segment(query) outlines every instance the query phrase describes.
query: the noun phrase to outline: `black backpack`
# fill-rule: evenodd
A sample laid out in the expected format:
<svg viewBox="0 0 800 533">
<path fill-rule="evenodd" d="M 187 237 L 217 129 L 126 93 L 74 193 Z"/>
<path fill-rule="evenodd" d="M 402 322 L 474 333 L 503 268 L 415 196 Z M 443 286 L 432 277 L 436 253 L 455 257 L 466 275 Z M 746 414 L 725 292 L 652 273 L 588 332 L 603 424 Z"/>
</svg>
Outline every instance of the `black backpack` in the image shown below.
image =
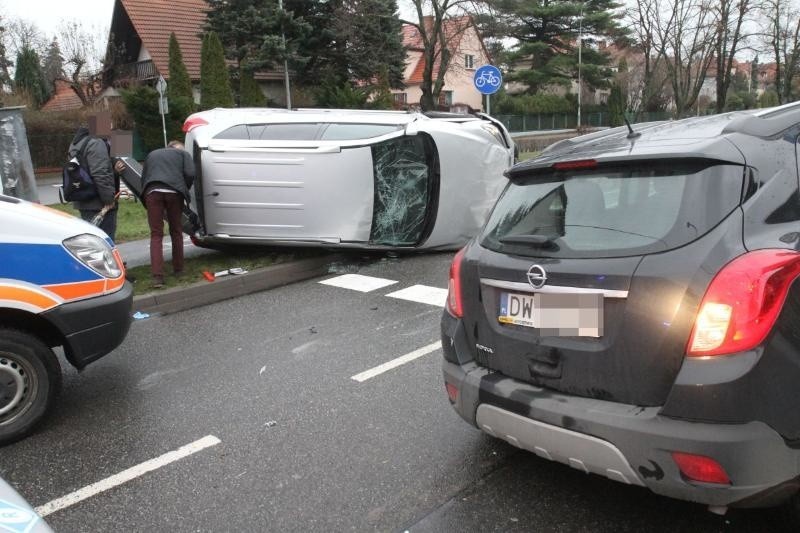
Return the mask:
<svg viewBox="0 0 800 533">
<path fill-rule="evenodd" d="M 84 142 L 77 155 L 68 160 L 63 167 L 62 176 L 62 182 L 63 196 L 65 201 L 82 201 L 91 199 L 97 196 L 97 191 L 86 161 L 85 154 L 89 143 L 93 137 L 89 137 Z"/>
</svg>

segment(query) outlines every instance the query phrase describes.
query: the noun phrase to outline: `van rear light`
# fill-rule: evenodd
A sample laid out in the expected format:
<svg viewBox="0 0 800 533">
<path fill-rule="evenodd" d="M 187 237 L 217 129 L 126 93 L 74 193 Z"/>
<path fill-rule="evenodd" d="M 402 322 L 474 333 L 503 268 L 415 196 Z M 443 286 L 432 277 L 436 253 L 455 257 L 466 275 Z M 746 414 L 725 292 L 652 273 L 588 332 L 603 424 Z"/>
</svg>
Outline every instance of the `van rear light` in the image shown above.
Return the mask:
<svg viewBox="0 0 800 533">
<path fill-rule="evenodd" d="M 595 169 L 598 165 L 597 161 L 592 159 L 586 160 L 580 160 L 561 162 L 554 163 L 552 166 L 553 169 L 558 170 L 572 170 Z"/>
<path fill-rule="evenodd" d="M 462 248 L 455 256 L 450 266 L 448 287 L 447 308 L 448 312 L 454 317 L 459 318 L 463 318 L 463 303 L 461 277 L 461 266 L 466 248 Z"/>
<path fill-rule="evenodd" d="M 725 485 L 732 485 L 729 477 L 724 469 L 718 462 L 711 458 L 705 456 L 678 452 L 672 452 L 671 454 L 674 461 L 679 468 L 683 476 L 693 481 Z"/>
<path fill-rule="evenodd" d="M 771 330 L 782 308 L 792 283 L 800 274 L 800 253 L 788 250 L 768 249 L 746 253 L 727 264 L 712 280 L 701 303 L 689 341 L 687 351 L 688 356 L 707 356 L 729 354 L 753 349 L 763 342 Z"/>
<path fill-rule="evenodd" d="M 183 125 L 182 130 L 185 133 L 191 132 L 194 128 L 209 124 L 206 120 L 201 117 L 192 115 L 187 118 Z"/>
<path fill-rule="evenodd" d="M 446 390 L 450 401 L 453 405 L 456 403 L 458 396 L 458 388 L 454 385 L 450 383 L 445 383 Z"/>
</svg>

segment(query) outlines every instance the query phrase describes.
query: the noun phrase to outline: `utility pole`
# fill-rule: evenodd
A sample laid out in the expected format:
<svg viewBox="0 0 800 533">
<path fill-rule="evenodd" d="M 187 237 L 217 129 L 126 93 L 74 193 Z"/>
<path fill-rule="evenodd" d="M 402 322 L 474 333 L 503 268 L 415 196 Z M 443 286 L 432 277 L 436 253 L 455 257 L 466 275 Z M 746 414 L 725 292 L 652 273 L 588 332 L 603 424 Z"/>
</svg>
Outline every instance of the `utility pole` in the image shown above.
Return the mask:
<svg viewBox="0 0 800 533">
<path fill-rule="evenodd" d="M 291 93 L 289 77 L 288 63 L 288 59 L 284 56 L 284 76 L 286 97 L 287 109 L 291 110 L 292 106 L 291 97 Z M 283 22 L 282 25 L 282 34 L 281 32 L 283 50 L 285 56 L 286 52 L 286 44 L 285 33 L 283 29 Z M 281 12 L 281 16 L 283 16 L 283 1 L 279 0 L 279 9 Z"/>
<path fill-rule="evenodd" d="M 581 110 L 582 88 L 582 77 L 581 73 L 582 59 L 582 25 L 584 4 L 582 1 L 579 19 L 579 28 L 578 51 L 578 76 L 577 121 L 577 130 L 579 131 L 581 127 Z"/>
</svg>

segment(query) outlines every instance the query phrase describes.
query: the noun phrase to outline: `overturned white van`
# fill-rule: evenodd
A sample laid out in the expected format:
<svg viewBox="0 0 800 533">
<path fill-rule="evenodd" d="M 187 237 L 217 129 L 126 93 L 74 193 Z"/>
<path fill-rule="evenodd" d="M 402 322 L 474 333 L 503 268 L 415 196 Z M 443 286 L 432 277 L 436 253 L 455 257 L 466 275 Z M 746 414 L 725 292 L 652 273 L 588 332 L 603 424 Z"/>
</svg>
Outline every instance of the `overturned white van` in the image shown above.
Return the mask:
<svg viewBox="0 0 800 533">
<path fill-rule="evenodd" d="M 461 246 L 478 231 L 505 183 L 503 172 L 514 163 L 514 143 L 501 123 L 485 115 L 425 114 L 404 112 L 337 110 L 217 109 L 191 115 L 185 122 L 186 148 L 193 156 L 197 173 L 193 194 L 193 208 L 198 215 L 193 237 L 199 245 L 268 244 L 386 249 L 452 249 Z"/>
</svg>

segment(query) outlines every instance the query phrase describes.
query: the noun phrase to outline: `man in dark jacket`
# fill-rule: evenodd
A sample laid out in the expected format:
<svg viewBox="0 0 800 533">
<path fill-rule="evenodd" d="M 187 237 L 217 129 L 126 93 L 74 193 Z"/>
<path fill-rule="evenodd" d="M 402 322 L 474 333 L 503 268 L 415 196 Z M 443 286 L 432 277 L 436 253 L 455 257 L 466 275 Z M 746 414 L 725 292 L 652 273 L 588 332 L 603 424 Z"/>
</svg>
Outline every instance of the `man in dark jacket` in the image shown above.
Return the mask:
<svg viewBox="0 0 800 533">
<path fill-rule="evenodd" d="M 151 236 L 150 245 L 151 270 L 154 288 L 163 287 L 164 280 L 163 263 L 163 220 L 166 213 L 172 245 L 172 264 L 175 275 L 181 275 L 184 265 L 182 223 L 181 219 L 184 202 L 190 203 L 189 190 L 193 182 L 195 174 L 193 161 L 180 141 L 171 141 L 167 147 L 150 152 L 145 161 L 142 176 L 143 197 L 146 205 Z"/>
<path fill-rule="evenodd" d="M 106 206 L 112 206 L 105 216 L 99 227 L 108 234 L 111 239 L 115 239 L 117 220 L 116 196 L 119 190 L 119 178 L 115 175 L 108 147 L 104 140 L 90 135 L 88 128 L 82 127 L 77 130 L 68 151 L 70 159 L 83 153 L 81 164 L 85 165 L 94 183 L 97 195 L 87 200 L 77 201 L 72 204 L 79 211 L 83 220 L 90 221 Z"/>
</svg>

